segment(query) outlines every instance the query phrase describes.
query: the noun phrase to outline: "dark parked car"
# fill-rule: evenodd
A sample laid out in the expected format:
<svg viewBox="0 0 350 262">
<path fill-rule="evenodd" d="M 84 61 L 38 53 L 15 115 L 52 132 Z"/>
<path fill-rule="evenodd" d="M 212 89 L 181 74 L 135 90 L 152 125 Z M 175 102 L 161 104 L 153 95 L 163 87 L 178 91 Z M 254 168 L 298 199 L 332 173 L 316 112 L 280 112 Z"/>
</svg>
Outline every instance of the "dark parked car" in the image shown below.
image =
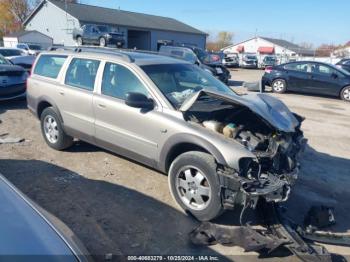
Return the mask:
<svg viewBox="0 0 350 262">
<path fill-rule="evenodd" d="M 18 98 L 25 97 L 26 93 L 26 89 L 25 85 L 28 75 L 24 68 L 14 65 L 2 56 L 0 54 L 0 100 L 8 100 Z"/>
<path fill-rule="evenodd" d="M 263 85 L 271 86 L 273 91 L 277 93 L 283 93 L 287 91 L 292 91 L 304 93 L 327 95 L 335 96 L 347 101 L 350 101 L 350 73 L 333 65 L 319 62 L 313 62 L 303 61 L 301 62 L 294 62 L 272 67 L 268 67 L 265 69 L 265 73 L 262 79 Z"/>
<path fill-rule="evenodd" d="M 71 230 L 55 217 L 43 210 L 29 199 L 0 174 L 0 193 L 1 197 L 0 214 L 0 253 L 1 261 L 9 260 L 16 261 L 73 261 L 77 262 L 82 261 L 89 261 L 86 250 Z"/>
<path fill-rule="evenodd" d="M 125 43 L 125 38 L 124 34 L 118 32 L 114 32 L 109 26 L 87 24 L 79 29 L 74 29 L 73 34 L 73 39 L 76 40 L 79 46 L 87 44 L 98 45 L 104 47 L 108 45 L 114 45 L 120 48 L 124 47 Z"/>
<path fill-rule="evenodd" d="M 227 84 L 230 78 L 230 72 L 222 63 L 220 56 L 216 54 L 211 54 L 199 48 L 190 46 L 170 46 L 164 45 L 160 47 L 159 53 L 163 55 L 169 56 L 185 60 L 193 64 L 197 64 L 199 67 L 213 75 L 218 79 L 223 82 Z"/>
<path fill-rule="evenodd" d="M 277 65 L 277 60 L 276 56 L 270 55 L 266 56 L 265 56 L 262 61 L 259 67 L 264 69 L 269 66 L 273 66 Z"/>
<path fill-rule="evenodd" d="M 341 68 L 347 71 L 348 72 L 350 72 L 350 60 L 349 58 L 347 59 L 343 59 L 336 64 L 336 66 Z"/>
</svg>

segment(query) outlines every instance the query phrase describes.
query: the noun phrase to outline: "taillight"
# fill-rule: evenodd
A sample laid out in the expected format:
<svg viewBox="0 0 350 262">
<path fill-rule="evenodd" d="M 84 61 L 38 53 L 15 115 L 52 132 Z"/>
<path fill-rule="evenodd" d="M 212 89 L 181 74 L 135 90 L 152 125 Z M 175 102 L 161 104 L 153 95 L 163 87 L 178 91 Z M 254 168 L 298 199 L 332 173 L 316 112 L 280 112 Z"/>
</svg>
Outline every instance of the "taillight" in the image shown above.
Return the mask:
<svg viewBox="0 0 350 262">
<path fill-rule="evenodd" d="M 272 66 L 267 66 L 265 69 L 265 73 L 269 73 L 268 74 L 272 72 L 273 68 Z"/>
</svg>

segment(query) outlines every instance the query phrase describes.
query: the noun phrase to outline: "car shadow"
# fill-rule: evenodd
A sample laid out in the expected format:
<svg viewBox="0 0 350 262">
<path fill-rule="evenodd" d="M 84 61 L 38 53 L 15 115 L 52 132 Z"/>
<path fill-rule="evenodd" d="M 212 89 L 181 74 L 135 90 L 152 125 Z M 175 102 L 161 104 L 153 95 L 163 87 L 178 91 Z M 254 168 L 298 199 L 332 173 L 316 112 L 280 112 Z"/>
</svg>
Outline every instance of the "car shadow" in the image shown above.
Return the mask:
<svg viewBox="0 0 350 262">
<path fill-rule="evenodd" d="M 228 86 L 237 87 L 239 87 L 243 85 L 244 83 L 244 81 L 240 81 L 230 80 L 229 79 Z"/>
<path fill-rule="evenodd" d="M 332 232 L 345 233 L 350 231 L 350 192 L 347 188 L 350 183 L 349 169 L 350 165 L 350 158 L 345 158 L 337 157 L 324 153 L 319 152 L 309 146 L 307 146 L 301 160 L 301 168 L 299 178 L 293 188 L 289 197 L 288 201 L 282 204 L 286 209 L 286 215 L 298 224 L 303 225 L 304 218 L 311 206 L 318 205 L 322 205 L 334 208 L 334 212 L 336 220 L 336 224 L 326 229 Z M 238 207 L 235 210 L 227 212 L 222 216 L 218 218 L 215 222 L 224 225 L 240 225 L 239 216 L 242 208 Z M 250 222 L 251 226 L 260 224 L 255 214 L 251 209 L 244 215 L 243 224 Z"/>
<path fill-rule="evenodd" d="M 0 172 L 24 193 L 42 207 L 57 217 L 70 227 L 86 247 L 95 260 L 103 261 L 106 254 L 114 254 L 115 262 L 124 259 L 119 255 L 209 255 L 220 258 L 220 261 L 230 261 L 210 248 L 194 246 L 189 243 L 188 233 L 198 225 L 197 221 L 172 207 L 153 198 L 120 185 L 100 180 L 89 179 L 74 172 L 46 162 L 35 160 L 13 160 L 5 159 L 0 161 Z"/>
<path fill-rule="evenodd" d="M 22 110 L 27 110 L 27 104 L 26 99 L 13 99 L 15 100 L 1 101 L 0 102 L 0 116 L 3 112 L 4 113 L 9 110 L 18 110 L 18 109 Z"/>
</svg>

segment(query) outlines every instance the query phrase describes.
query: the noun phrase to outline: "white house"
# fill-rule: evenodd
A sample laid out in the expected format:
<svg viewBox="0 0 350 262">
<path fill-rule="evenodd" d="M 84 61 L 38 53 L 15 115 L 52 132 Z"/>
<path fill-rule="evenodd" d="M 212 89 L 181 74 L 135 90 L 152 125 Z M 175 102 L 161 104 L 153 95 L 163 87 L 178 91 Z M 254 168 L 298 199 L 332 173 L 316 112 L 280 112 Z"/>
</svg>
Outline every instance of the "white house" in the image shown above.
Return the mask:
<svg viewBox="0 0 350 262">
<path fill-rule="evenodd" d="M 191 26 L 172 18 L 139 13 L 101 7 L 84 4 L 72 3 L 66 1 L 48 0 L 43 0 L 25 20 L 24 25 L 26 30 L 36 30 L 53 38 L 54 44 L 61 45 L 75 45 L 72 34 L 73 30 L 87 24 L 107 25 L 117 31 L 124 34 L 127 48 L 133 48 L 156 51 L 164 42 L 188 44 L 202 48 L 205 48 L 207 34 Z"/>
<path fill-rule="evenodd" d="M 333 57 L 345 58 L 349 58 L 350 56 L 350 41 L 343 47 L 339 48 L 335 50 L 332 54 Z"/>
<path fill-rule="evenodd" d="M 41 46 L 42 48 L 46 48 L 50 47 L 53 43 L 53 39 L 50 37 L 44 34 L 34 30 L 32 31 L 23 31 L 10 34 L 3 37 L 3 41 L 4 47 L 15 47 L 19 43 L 36 44 Z"/>
<path fill-rule="evenodd" d="M 277 39 L 265 37 L 258 36 L 247 40 L 224 48 L 221 50 L 225 53 L 236 53 L 240 54 L 247 53 L 254 53 L 260 58 L 266 55 L 275 55 L 279 58 L 280 62 L 287 62 L 285 61 L 295 60 L 299 57 L 306 56 L 313 56 L 314 54 L 313 50 L 306 49 L 295 44 L 281 39 Z"/>
</svg>

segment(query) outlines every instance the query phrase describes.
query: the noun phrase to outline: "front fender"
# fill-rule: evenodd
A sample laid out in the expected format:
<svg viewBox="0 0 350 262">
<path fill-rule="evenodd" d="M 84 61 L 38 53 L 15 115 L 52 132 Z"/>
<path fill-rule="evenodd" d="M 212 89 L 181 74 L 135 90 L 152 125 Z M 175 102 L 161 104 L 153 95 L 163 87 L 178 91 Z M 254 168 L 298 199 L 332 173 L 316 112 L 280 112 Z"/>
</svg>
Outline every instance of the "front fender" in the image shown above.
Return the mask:
<svg viewBox="0 0 350 262">
<path fill-rule="evenodd" d="M 192 134 L 184 133 L 179 133 L 170 137 L 166 142 L 160 151 L 159 165 L 159 169 L 164 172 L 166 172 L 169 155 L 172 149 L 181 144 L 192 144 L 200 147 L 204 149 L 210 153 L 215 159 L 221 165 L 230 167 L 236 170 L 239 170 L 239 160 L 242 158 L 256 158 L 253 154 L 244 148 L 243 146 L 239 145 L 233 141 L 232 142 L 227 139 L 222 139 L 221 141 L 217 141 L 215 145 L 209 141 L 201 137 Z"/>
</svg>

